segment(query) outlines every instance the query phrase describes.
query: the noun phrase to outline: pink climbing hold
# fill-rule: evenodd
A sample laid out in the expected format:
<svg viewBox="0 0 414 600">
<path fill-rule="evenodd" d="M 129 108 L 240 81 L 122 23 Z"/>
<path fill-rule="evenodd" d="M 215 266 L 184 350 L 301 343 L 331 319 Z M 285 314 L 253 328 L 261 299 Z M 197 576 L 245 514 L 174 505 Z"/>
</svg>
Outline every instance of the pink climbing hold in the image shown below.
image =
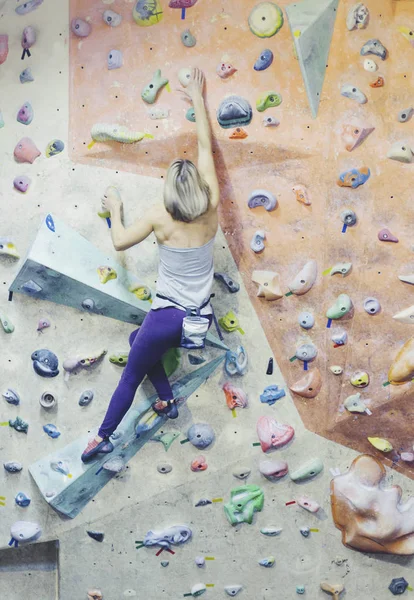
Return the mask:
<svg viewBox="0 0 414 600">
<path fill-rule="evenodd" d="M 9 50 L 8 45 L 8 35 L 6 34 L 0 34 L 0 65 L 4 63 L 7 59 Z"/>
<path fill-rule="evenodd" d="M 30 138 L 26 137 L 20 140 L 16 146 L 14 150 L 14 156 L 16 161 L 20 163 L 29 163 L 33 164 L 37 157 L 41 156 L 41 153 L 34 143 Z"/>
<path fill-rule="evenodd" d="M 205 471 L 208 467 L 205 456 L 200 455 L 191 462 L 191 470 L 194 472 Z"/>
<path fill-rule="evenodd" d="M 380 241 L 398 243 L 399 239 L 392 234 L 387 228 L 383 228 L 378 234 L 378 238 Z"/>
<path fill-rule="evenodd" d="M 71 20 L 71 31 L 78 37 L 88 37 L 91 32 L 92 28 L 90 24 L 86 21 L 82 19 L 78 18 Z"/>
<path fill-rule="evenodd" d="M 170 8 L 180 9 L 184 9 L 193 7 L 197 2 L 199 0 L 170 0 L 169 5 Z"/>
<path fill-rule="evenodd" d="M 273 449 L 281 448 L 291 441 L 294 435 L 294 429 L 289 425 L 280 423 L 270 416 L 261 416 L 257 423 L 257 432 L 263 453 Z"/>
<path fill-rule="evenodd" d="M 217 73 L 220 78 L 225 79 L 229 77 L 234 74 L 237 70 L 234 66 L 229 63 L 221 63 L 217 66 L 216 71 Z"/>
</svg>

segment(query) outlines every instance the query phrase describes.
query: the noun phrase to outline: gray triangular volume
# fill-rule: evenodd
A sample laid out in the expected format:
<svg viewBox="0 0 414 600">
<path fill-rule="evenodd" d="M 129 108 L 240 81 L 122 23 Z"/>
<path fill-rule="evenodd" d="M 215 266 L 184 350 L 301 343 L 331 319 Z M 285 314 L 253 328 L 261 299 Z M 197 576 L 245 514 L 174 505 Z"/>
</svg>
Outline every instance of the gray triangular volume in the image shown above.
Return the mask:
<svg viewBox="0 0 414 600">
<path fill-rule="evenodd" d="M 92 313 L 139 325 L 152 306 L 148 300 L 141 300 L 130 290 L 131 286 L 142 288 L 148 287 L 143 281 L 114 261 L 112 257 L 105 255 L 80 234 L 49 214 L 42 223 L 35 240 L 10 288 L 11 292 L 23 293 L 38 299 L 45 300 L 72 307 Z M 117 278 L 110 279 L 105 283 L 101 283 L 97 268 L 111 269 Z M 229 350 L 226 345 L 209 332 L 207 339 L 208 344 L 224 350 Z"/>
<path fill-rule="evenodd" d="M 286 12 L 297 54 L 313 118 L 316 118 L 318 111 L 329 53 L 332 38 L 339 0 L 305 0 L 286 6 Z"/>
<path fill-rule="evenodd" d="M 153 414 L 153 410 L 148 413 L 148 409 L 157 398 L 155 394 L 145 401 L 141 402 L 137 407 L 133 406 L 124 417 L 116 432 L 118 436 L 114 442 L 115 447 L 112 453 L 98 455 L 97 459 L 86 465 L 81 462 L 80 457 L 87 443 L 87 435 L 79 438 L 70 444 L 30 465 L 29 470 L 41 493 L 50 506 L 60 513 L 70 518 L 75 518 L 90 501 L 113 477 L 114 473 L 102 468 L 103 463 L 118 456 L 125 464 L 141 449 L 168 420 L 166 417 L 155 418 L 151 428 L 136 433 L 137 425 L 146 413 Z M 173 384 L 174 396 L 181 401 L 186 401 L 215 371 L 225 359 L 225 352 L 218 357 L 214 359 L 180 378 Z M 51 468 L 51 463 L 64 460 L 70 470 L 70 478 L 64 477 Z"/>
</svg>

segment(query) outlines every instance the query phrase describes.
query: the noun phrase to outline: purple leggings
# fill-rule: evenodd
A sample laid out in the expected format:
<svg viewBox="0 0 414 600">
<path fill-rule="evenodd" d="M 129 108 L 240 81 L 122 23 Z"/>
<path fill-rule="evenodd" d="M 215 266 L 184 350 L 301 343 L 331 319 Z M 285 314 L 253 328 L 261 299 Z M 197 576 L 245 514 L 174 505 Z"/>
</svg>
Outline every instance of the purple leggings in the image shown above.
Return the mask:
<svg viewBox="0 0 414 600">
<path fill-rule="evenodd" d="M 187 313 L 173 307 L 168 307 L 149 311 L 139 329 L 134 331 L 130 336 L 129 341 L 131 348 L 128 360 L 118 385 L 112 397 L 103 422 L 99 430 L 98 435 L 103 438 L 109 437 L 115 430 L 131 406 L 137 389 L 146 374 L 156 390 L 160 400 L 166 401 L 173 399 L 173 394 L 161 360 L 164 353 L 171 348 L 180 346 L 181 340 L 182 322 Z"/>
</svg>

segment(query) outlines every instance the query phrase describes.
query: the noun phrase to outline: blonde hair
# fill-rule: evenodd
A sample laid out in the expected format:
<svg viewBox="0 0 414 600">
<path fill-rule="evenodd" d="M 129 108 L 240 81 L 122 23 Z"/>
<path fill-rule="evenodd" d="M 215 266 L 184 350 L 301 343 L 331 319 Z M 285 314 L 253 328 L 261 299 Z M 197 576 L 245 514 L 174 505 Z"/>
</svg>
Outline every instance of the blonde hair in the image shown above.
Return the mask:
<svg viewBox="0 0 414 600">
<path fill-rule="evenodd" d="M 190 223 L 200 216 L 207 212 L 209 205 L 211 192 L 209 186 L 202 178 L 197 168 L 194 163 L 188 160 L 178 159 L 171 164 L 167 172 L 164 190 L 164 204 L 167 211 L 174 220 Z"/>
</svg>

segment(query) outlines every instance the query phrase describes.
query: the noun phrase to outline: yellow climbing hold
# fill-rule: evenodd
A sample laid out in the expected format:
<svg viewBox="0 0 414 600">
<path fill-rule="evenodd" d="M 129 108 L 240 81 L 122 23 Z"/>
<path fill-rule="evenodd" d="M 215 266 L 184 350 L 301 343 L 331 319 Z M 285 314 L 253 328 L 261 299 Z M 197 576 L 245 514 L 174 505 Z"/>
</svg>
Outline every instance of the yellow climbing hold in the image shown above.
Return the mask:
<svg viewBox="0 0 414 600">
<path fill-rule="evenodd" d="M 91 137 L 94 142 L 104 142 L 115 141 L 121 143 L 126 143 L 130 144 L 138 142 L 145 138 L 153 139 L 153 135 L 140 132 L 131 131 L 127 128 L 117 124 L 98 123 L 94 125 L 91 130 Z"/>
<path fill-rule="evenodd" d="M 117 279 L 117 274 L 115 270 L 113 268 L 105 266 L 106 267 L 98 267 L 97 270 L 99 277 L 101 283 L 104 284 L 113 279 Z"/>
<path fill-rule="evenodd" d="M 414 30 L 413 30 L 406 26 L 400 26 L 399 25 L 398 30 L 414 47 Z"/>
<path fill-rule="evenodd" d="M 392 444 L 387 440 L 382 438 L 376 437 L 367 437 L 368 441 L 377 449 L 383 452 L 389 452 L 394 449 L 393 448 Z"/>
<path fill-rule="evenodd" d="M 237 330 L 242 334 L 244 334 L 244 332 L 241 328 L 237 317 L 233 311 L 229 311 L 229 312 L 218 320 L 220 326 L 227 332 L 233 332 Z"/>
<path fill-rule="evenodd" d="M 134 4 L 133 13 L 133 18 L 137 25 L 144 27 L 152 26 L 160 22 L 163 16 L 163 12 L 160 0 L 149 0 L 147 3 L 142 0 L 135 0 Z"/>
<path fill-rule="evenodd" d="M 149 300 L 151 297 L 151 289 L 146 286 L 144 286 L 141 284 L 130 285 L 129 291 L 133 293 L 139 300 L 144 300 L 142 301 Z"/>
</svg>

